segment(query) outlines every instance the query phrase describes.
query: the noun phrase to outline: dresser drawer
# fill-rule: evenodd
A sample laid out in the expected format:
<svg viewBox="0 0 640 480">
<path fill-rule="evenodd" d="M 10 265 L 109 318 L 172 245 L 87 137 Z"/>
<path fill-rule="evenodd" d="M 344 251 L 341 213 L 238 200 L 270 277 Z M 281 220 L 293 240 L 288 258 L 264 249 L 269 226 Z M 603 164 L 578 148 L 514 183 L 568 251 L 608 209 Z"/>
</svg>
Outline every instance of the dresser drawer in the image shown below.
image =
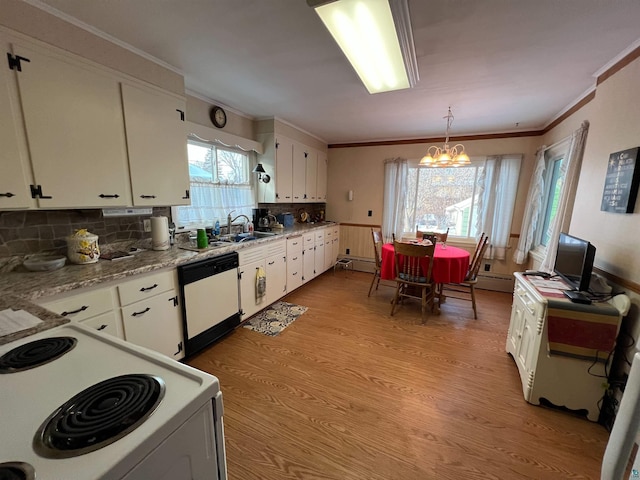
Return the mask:
<svg viewBox="0 0 640 480">
<path fill-rule="evenodd" d="M 175 270 L 171 270 L 142 276 L 126 282 L 119 284 L 117 288 L 121 306 L 125 306 L 167 291 L 176 289 L 176 274 Z"/>
<path fill-rule="evenodd" d="M 93 290 L 72 295 L 62 299 L 56 299 L 54 298 L 49 301 L 46 299 L 37 302 L 39 305 L 53 312 L 70 319 L 81 321 L 109 311 L 113 310 L 113 297 L 111 288 L 100 288 L 102 289 Z"/>
</svg>

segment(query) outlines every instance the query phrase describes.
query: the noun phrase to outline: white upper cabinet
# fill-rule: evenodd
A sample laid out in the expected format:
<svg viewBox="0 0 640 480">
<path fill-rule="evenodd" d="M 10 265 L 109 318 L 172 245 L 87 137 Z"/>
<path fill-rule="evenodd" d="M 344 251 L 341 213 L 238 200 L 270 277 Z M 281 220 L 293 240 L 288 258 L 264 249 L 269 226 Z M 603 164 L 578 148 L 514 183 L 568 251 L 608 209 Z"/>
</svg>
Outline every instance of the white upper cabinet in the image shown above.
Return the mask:
<svg viewBox="0 0 640 480">
<path fill-rule="evenodd" d="M 318 155 L 318 151 L 314 149 L 308 149 L 306 160 L 305 191 L 305 198 L 307 202 L 317 202 L 317 175 Z"/>
<path fill-rule="evenodd" d="M 184 118 L 185 106 L 184 99 L 160 91 L 122 83 L 122 93 L 133 201 L 134 206 L 154 206 L 189 205 L 189 178 L 187 154 L 187 142 Z"/>
<path fill-rule="evenodd" d="M 34 204 L 29 190 L 30 178 L 28 174 L 28 161 L 25 150 L 22 146 L 24 137 L 20 135 L 22 131 L 18 126 L 22 123 L 18 105 L 12 100 L 17 98 L 12 71 L 5 67 L 0 69 L 0 145 L 3 145 L 0 149 L 0 209 L 21 209 L 28 208 Z"/>
<path fill-rule="evenodd" d="M 289 203 L 293 202 L 293 166 L 294 146 L 293 141 L 283 136 L 278 136 L 275 141 L 275 166 L 276 176 L 275 180 L 276 184 L 275 201 L 280 202 Z"/>
<path fill-rule="evenodd" d="M 326 202 L 327 196 L 327 156 L 325 152 L 318 151 L 317 160 L 317 184 L 316 197 L 318 202 Z"/>
<path fill-rule="evenodd" d="M 304 145 L 296 142 L 293 144 L 292 181 L 293 202 L 298 203 L 307 201 L 305 192 L 306 184 L 306 162 L 308 154 L 308 148 Z"/>
<path fill-rule="evenodd" d="M 119 81 L 115 76 L 78 60 L 72 55 L 38 47 L 13 43 L 9 54 L 20 63 L 15 69 L 34 179 L 35 197 L 40 207 L 51 208 L 128 206 L 132 203 L 127 168 L 127 155 Z"/>
<path fill-rule="evenodd" d="M 258 201 L 262 203 L 301 203 L 322 202 L 326 201 L 327 166 L 326 161 L 326 154 L 300 142 L 295 141 L 281 135 L 263 134 L 258 137 L 264 147 L 264 154 L 258 156 L 258 162 L 262 164 L 266 172 L 271 178 L 270 183 L 259 182 Z"/>
</svg>

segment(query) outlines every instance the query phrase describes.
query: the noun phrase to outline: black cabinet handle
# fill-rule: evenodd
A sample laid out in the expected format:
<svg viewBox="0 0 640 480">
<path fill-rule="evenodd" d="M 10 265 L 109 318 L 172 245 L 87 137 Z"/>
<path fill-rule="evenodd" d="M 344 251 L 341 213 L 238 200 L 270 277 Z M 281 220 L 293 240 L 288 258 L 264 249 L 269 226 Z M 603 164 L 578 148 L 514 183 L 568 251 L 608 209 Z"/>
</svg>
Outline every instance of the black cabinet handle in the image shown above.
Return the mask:
<svg viewBox="0 0 640 480">
<path fill-rule="evenodd" d="M 183 121 L 185 120 L 185 112 L 183 110 L 177 109 L 176 108 L 177 113 L 178 111 L 180 115 L 180 120 Z"/>
<path fill-rule="evenodd" d="M 119 195 L 117 194 L 100 194 L 99 197 L 102 198 L 119 198 Z"/>
<path fill-rule="evenodd" d="M 69 312 L 65 311 L 61 313 L 61 316 L 66 316 L 76 314 L 86 310 L 90 307 L 88 306 L 82 306 L 82 307 L 76 310 L 72 311 Z"/>
<path fill-rule="evenodd" d="M 140 195 L 140 198 L 147 199 L 154 199 L 157 197 L 154 195 Z"/>
<path fill-rule="evenodd" d="M 30 189 L 32 198 L 49 199 L 53 198 L 51 197 L 53 196 L 46 196 L 43 194 L 42 187 L 41 185 L 30 185 Z"/>
<path fill-rule="evenodd" d="M 177 347 L 178 347 L 178 351 L 174 353 L 174 356 L 179 354 L 183 350 L 183 346 L 182 342 L 180 342 Z"/>
<path fill-rule="evenodd" d="M 185 190 L 185 196 L 182 197 L 182 199 L 189 199 L 190 197 L 190 192 L 189 190 Z"/>
<path fill-rule="evenodd" d="M 106 324 L 102 324 L 101 326 L 96 329 L 99 331 L 103 330 L 108 327 L 108 325 Z"/>
<path fill-rule="evenodd" d="M 140 290 L 140 292 L 144 292 L 152 290 L 158 287 L 158 284 L 155 284 L 149 287 L 142 287 Z"/>
<path fill-rule="evenodd" d="M 0 197 L 6 197 L 10 198 L 16 195 L 12 194 L 14 193 L 8 192 L 6 193 L 0 193 Z"/>
<path fill-rule="evenodd" d="M 133 312 L 131 315 L 135 317 L 136 316 L 142 315 L 147 312 L 150 311 L 150 307 L 148 307 L 144 310 L 139 312 Z"/>
<path fill-rule="evenodd" d="M 274 265 L 275 263 L 275 261 L 272 261 L 267 264 L 269 265 Z"/>
</svg>

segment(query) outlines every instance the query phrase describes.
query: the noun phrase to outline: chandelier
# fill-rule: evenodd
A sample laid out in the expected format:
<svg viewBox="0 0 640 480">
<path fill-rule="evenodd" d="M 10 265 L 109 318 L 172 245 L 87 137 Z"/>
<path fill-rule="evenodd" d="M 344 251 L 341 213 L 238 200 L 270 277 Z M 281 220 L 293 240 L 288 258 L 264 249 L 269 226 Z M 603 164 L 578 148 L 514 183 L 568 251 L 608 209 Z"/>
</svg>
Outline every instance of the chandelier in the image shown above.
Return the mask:
<svg viewBox="0 0 640 480">
<path fill-rule="evenodd" d="M 445 142 L 442 147 L 434 146 L 429 147 L 426 154 L 420 161 L 420 166 L 437 167 L 455 167 L 470 165 L 470 160 L 464 149 L 463 144 L 457 144 L 452 147 L 449 146 L 449 132 L 451 124 L 454 118 L 450 106 L 447 115 L 443 118 L 447 119 L 446 134 Z"/>
</svg>

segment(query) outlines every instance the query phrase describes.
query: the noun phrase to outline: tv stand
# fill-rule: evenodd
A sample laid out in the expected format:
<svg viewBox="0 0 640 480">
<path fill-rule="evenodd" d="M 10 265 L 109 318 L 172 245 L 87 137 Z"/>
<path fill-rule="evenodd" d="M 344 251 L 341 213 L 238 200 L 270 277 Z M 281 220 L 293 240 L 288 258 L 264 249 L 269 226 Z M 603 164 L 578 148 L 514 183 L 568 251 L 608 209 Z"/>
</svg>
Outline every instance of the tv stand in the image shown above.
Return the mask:
<svg viewBox="0 0 640 480">
<path fill-rule="evenodd" d="M 551 322 L 552 338 L 556 340 L 559 322 L 565 322 L 565 326 L 579 326 L 580 322 L 588 319 L 608 331 L 614 342 L 620 327 L 621 313 L 609 303 L 595 303 L 590 305 L 571 303 L 559 289 L 553 293 L 539 290 L 534 286 L 535 278 L 515 272 L 515 283 L 511 316 L 506 345 L 506 350 L 513 358 L 519 371 L 524 398 L 529 403 L 538 405 L 545 400 L 556 406 L 563 406 L 571 410 L 586 410 L 588 420 L 597 421 L 599 416 L 598 403 L 604 395 L 603 385 L 607 380 L 597 375 L 606 376 L 605 362 L 611 362 L 607 351 L 598 352 L 597 356 L 604 362 L 594 362 L 594 358 L 577 358 L 569 355 L 586 354 L 588 350 L 548 341 Z M 594 339 L 594 345 L 598 343 L 602 337 Z M 561 279 L 553 281 L 564 283 Z"/>
</svg>

